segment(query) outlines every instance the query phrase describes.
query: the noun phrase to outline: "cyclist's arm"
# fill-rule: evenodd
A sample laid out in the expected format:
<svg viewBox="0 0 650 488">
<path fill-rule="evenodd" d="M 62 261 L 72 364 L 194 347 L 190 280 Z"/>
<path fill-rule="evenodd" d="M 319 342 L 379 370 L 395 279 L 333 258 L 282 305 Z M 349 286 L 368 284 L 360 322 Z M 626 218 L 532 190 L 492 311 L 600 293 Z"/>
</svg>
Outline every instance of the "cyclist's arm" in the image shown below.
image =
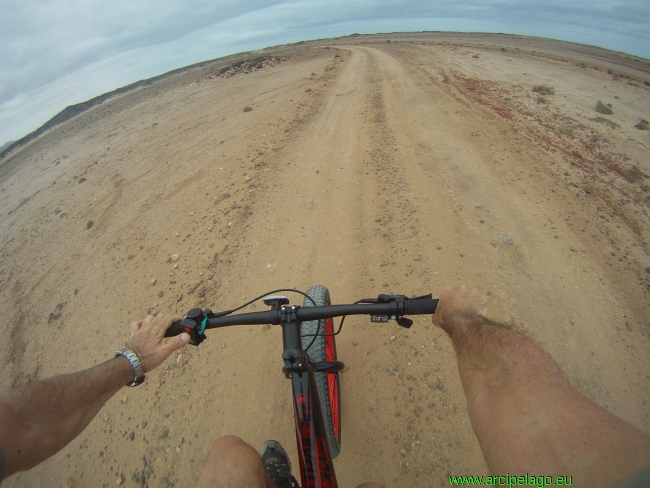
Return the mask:
<svg viewBox="0 0 650 488">
<path fill-rule="evenodd" d="M 4 459 L 4 478 L 14 473 L 32 468 L 57 452 L 75 438 L 90 422 L 109 398 L 134 378 L 134 369 L 124 356 L 118 356 L 110 361 L 80 372 L 54 377 L 19 388 L 0 398 L 0 446 Z M 161 363 L 175 350 L 183 346 L 190 337 L 185 333 L 162 345 L 162 339 L 168 326 L 180 317 L 159 315 L 148 322 L 138 321 L 131 324 L 131 338 L 127 346 L 138 354 L 146 372 L 151 371 Z"/>
<path fill-rule="evenodd" d="M 449 333 L 456 349 L 461 379 L 467 400 L 470 419 L 491 473 L 496 474 L 573 476 L 573 486 L 610 487 L 623 481 L 650 464 L 650 437 L 593 402 L 571 387 L 554 360 L 537 345 L 520 334 L 485 318 L 483 314 L 487 301 L 477 290 L 445 288 L 432 321 Z"/>
</svg>

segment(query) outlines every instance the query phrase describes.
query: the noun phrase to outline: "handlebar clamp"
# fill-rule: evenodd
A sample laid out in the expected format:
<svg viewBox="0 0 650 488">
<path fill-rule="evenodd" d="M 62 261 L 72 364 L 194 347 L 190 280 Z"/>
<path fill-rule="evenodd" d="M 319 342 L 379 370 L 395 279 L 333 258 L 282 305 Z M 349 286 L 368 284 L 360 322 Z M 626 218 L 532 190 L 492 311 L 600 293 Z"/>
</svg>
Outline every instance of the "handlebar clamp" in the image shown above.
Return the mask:
<svg viewBox="0 0 650 488">
<path fill-rule="evenodd" d="M 297 321 L 297 312 L 300 307 L 295 305 L 289 306 L 280 306 L 280 319 L 281 323 L 288 323 Z"/>
</svg>

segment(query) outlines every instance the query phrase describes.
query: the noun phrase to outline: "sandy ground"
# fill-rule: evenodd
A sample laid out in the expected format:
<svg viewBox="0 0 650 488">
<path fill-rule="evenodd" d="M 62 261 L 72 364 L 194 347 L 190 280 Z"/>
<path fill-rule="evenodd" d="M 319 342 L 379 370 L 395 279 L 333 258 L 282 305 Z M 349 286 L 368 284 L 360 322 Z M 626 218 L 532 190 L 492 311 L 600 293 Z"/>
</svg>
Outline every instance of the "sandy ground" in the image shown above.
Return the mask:
<svg viewBox="0 0 650 488">
<path fill-rule="evenodd" d="M 467 284 L 489 294 L 489 316 L 512 324 L 547 349 L 580 392 L 650 434 L 650 319 L 649 132 L 634 128 L 641 118 L 650 119 L 650 66 L 644 61 L 586 46 L 509 36 L 415 34 L 344 38 L 275 48 L 258 53 L 276 58 L 255 66 L 222 71 L 225 60 L 176 74 L 108 101 L 45 134 L 0 164 L 1 263 L 0 306 L 6 318 L 1 334 L 1 390 L 105 361 L 127 341 L 128 322 L 158 311 L 185 312 L 196 305 L 225 310 L 274 288 L 327 285 L 336 304 L 386 292 L 437 295 L 445 284 Z M 5 486 L 114 486 L 193 486 L 214 438 L 235 433 L 256 447 L 270 437 L 281 441 L 297 464 L 289 382 L 281 374 L 281 330 L 262 326 L 214 331 L 200 348 L 187 347 L 150 375 L 144 386 L 120 391 L 76 440 L 41 466 L 7 480 Z M 351 367 L 342 377 L 343 447 L 334 465 L 342 488 L 374 479 L 388 486 L 447 486 L 446 476 L 488 474 L 471 427 L 450 340 L 421 316 L 410 330 L 349 317 L 338 340 L 339 357 Z M 613 106 L 612 125 L 593 120 L 598 99 Z M 552 85 L 556 92 L 541 99 L 531 88 L 540 82 Z"/>
</svg>

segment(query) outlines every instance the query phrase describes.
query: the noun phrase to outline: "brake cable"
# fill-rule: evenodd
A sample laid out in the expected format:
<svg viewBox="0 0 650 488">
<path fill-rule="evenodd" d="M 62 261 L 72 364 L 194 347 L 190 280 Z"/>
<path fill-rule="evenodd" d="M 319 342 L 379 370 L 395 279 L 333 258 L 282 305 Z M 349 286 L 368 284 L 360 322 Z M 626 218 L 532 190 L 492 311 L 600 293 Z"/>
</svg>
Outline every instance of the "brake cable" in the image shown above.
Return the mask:
<svg viewBox="0 0 650 488">
<path fill-rule="evenodd" d="M 312 346 L 318 336 L 323 337 L 332 337 L 337 335 L 341 332 L 343 323 L 346 317 L 344 314 L 341 319 L 338 330 L 335 333 L 329 334 L 326 333 L 322 335 L 318 334 L 320 327 L 320 319 L 319 324 L 317 329 L 316 334 L 303 334 L 302 337 L 309 337 L 313 336 L 314 337 L 309 345 L 305 350 L 306 353 L 311 346 Z M 355 304 L 364 303 L 364 301 L 370 299 L 362 299 L 352 303 Z"/>
<path fill-rule="evenodd" d="M 313 298 L 306 293 L 299 290 L 293 289 L 277 289 L 265 293 L 251 300 L 236 308 L 222 312 L 214 313 L 213 314 L 214 317 L 221 317 L 225 316 L 242 309 L 251 304 L 269 295 L 280 292 L 294 292 L 302 295 L 311 301 L 312 305 L 317 307 L 317 305 Z M 314 336 L 314 338 L 309 345 L 304 351 L 307 352 L 314 342 L 319 335 L 320 325 L 320 321 L 319 319 L 316 334 L 306 334 L 301 337 L 307 337 Z M 343 319 L 341 323 L 342 326 Z M 340 333 L 340 326 L 339 331 Z"/>
<path fill-rule="evenodd" d="M 313 298 L 306 293 L 296 289 L 278 289 L 276 290 L 270 291 L 255 298 L 234 309 L 216 313 L 212 312 L 214 317 L 223 317 L 239 310 L 271 294 L 281 292 L 292 292 L 300 294 L 310 300 L 313 306 L 317 306 Z M 321 325 L 321 318 L 318 322 L 316 333 L 312 334 L 302 334 L 302 337 L 314 337 L 305 350 L 306 353 L 314 343 L 317 337 L 332 337 L 338 335 L 341 331 L 346 315 L 342 316 L 337 331 L 331 334 L 319 334 Z M 353 305 L 363 303 L 377 303 L 380 301 L 376 298 L 363 298 L 353 303 Z M 410 298 L 413 300 L 428 298 L 430 298 L 431 294 Z"/>
</svg>

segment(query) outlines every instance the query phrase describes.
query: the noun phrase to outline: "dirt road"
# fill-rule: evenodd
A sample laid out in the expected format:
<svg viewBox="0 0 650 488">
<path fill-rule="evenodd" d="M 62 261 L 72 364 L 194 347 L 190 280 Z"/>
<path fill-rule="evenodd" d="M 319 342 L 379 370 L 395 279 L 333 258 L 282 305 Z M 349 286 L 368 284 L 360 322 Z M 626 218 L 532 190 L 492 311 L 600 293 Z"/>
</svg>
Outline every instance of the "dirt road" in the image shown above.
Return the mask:
<svg viewBox="0 0 650 488">
<path fill-rule="evenodd" d="M 551 43 L 539 52 L 529 38 L 484 38 L 442 39 L 359 42 L 346 39 L 273 49 L 264 63 L 218 71 L 209 65 L 184 72 L 108 101 L 40 137 L 0 165 L 1 262 L 0 303 L 8 319 L 2 331 L 2 389 L 102 362 L 126 341 L 128 322 L 155 311 L 185 312 L 194 306 L 227 309 L 274 288 L 327 285 L 335 302 L 344 303 L 386 292 L 435 295 L 447 284 L 467 284 L 489 294 L 489 317 L 510 323 L 545 347 L 579 391 L 650 434 L 650 345 L 647 200 L 648 132 L 633 128 L 641 115 L 650 115 L 649 89 L 629 77 L 612 81 L 603 64 L 628 71 L 627 63 Z M 7 486 L 110 486 L 123 479 L 126 486 L 193 486 L 213 439 L 235 433 L 256 447 L 269 438 L 280 440 L 297 463 L 289 382 L 281 375 L 281 331 L 275 327 L 237 327 L 212 333 L 199 350 L 188 346 L 153 373 L 142 387 L 119 391 L 75 442 L 39 467 L 6 481 Z M 409 331 L 394 325 L 374 325 L 359 317 L 347 319 L 338 341 L 338 355 L 351 369 L 342 375 L 343 447 L 335 466 L 341 487 L 372 479 L 388 486 L 444 486 L 448 475 L 488 474 L 470 423 L 453 350 L 447 336 L 420 317 Z M 616 129 L 593 121 L 595 100 L 614 102 Z M 537 83 L 552 83 L 556 94 L 541 102 L 530 89 Z M 579 66 L 586 59 L 599 63 L 599 71 Z"/>
</svg>

